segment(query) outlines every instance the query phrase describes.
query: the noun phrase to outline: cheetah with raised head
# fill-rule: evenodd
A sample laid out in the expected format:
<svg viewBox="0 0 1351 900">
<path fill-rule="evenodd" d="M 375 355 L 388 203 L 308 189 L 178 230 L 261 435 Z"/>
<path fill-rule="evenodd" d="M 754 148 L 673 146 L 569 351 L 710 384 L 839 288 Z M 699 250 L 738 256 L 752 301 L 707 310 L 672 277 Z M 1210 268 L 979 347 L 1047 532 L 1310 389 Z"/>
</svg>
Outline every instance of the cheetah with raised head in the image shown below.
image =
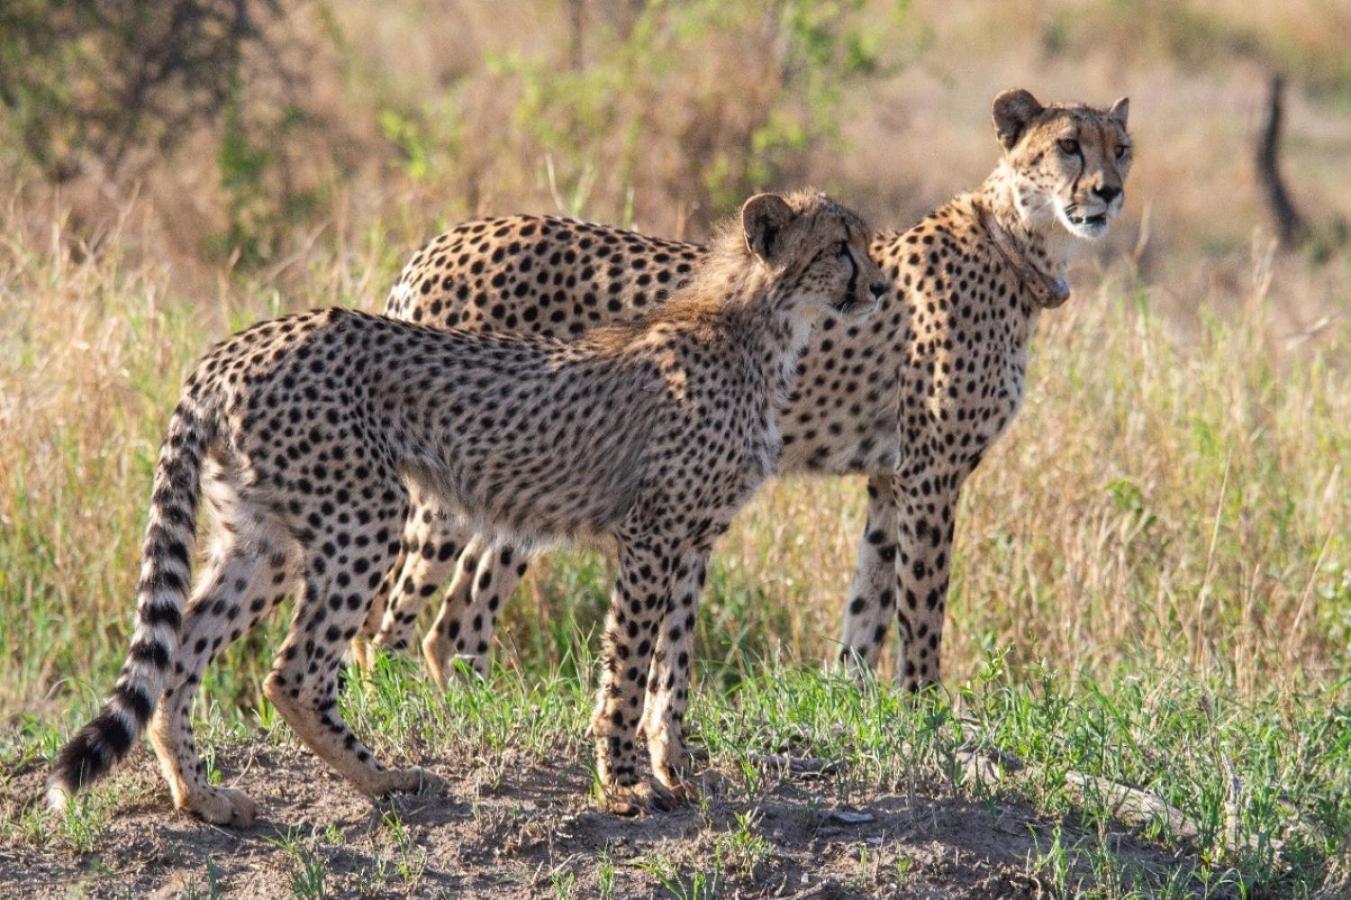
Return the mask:
<svg viewBox="0 0 1351 900">
<path fill-rule="evenodd" d="M 48 786 L 55 807 L 126 754 L 146 724 L 176 804 L 213 823 L 248 826 L 256 805 L 243 792 L 210 786 L 189 723 L 192 698 L 207 663 L 279 603 L 297 572 L 304 588 L 263 690 L 305 745 L 370 797 L 440 783 L 421 768 L 386 768 L 349 730 L 336 709 L 339 661 L 367 616 L 378 585 L 397 553 L 409 505 L 409 486 L 490 533 L 504 533 L 521 542 L 597 535 L 615 541 L 620 564 L 605 632 L 601 688 L 592 721 L 600 780 L 610 807 L 625 813 L 671 801 L 662 785 L 640 776 L 635 742 L 650 659 L 669 605 L 693 606 L 710 546 L 776 465 L 781 447 L 776 414 L 813 323 L 827 313 L 850 320 L 870 312 L 886 283 L 867 253 L 869 234 L 857 216 L 819 193 L 752 197 L 672 298 L 636 321 L 592 330 L 576 341 L 443 330 L 336 308 L 258 324 L 213 348 L 189 376 L 167 430 L 155 476 L 131 649 L 115 687 L 99 714 L 62 749 Z M 214 552 L 186 605 L 198 499 L 204 493 L 215 511 Z"/>
<path fill-rule="evenodd" d="M 1069 293 L 1063 275 L 1076 239 L 1100 239 L 1120 210 L 1132 157 L 1125 98 L 1108 108 L 1040 103 L 1024 89 L 996 96 L 992 115 L 1003 158 L 980 188 L 959 195 L 905 232 L 877 233 L 870 250 L 892 284 L 878 314 L 864 324 L 828 318 L 813 333 L 781 419 L 784 445 L 781 471 L 868 475 L 867 519 L 846 606 L 840 658 L 853 669 L 874 666 L 893 618 L 901 625 L 897 677 L 910 690 L 937 682 L 957 495 L 986 450 L 1015 414 L 1022 400 L 1027 346 L 1041 311 L 1064 303 Z M 687 278 L 704 253 L 701 247 L 565 219 L 517 216 L 468 222 L 432 240 L 407 264 L 387 300 L 387 314 L 428 324 L 547 335 L 576 334 L 602 323 L 642 314 Z M 406 647 L 421 604 L 455 571 L 442 610 L 422 644 L 432 674 L 441 682 L 452 655 L 483 672 L 497 612 L 526 569 L 521 550 L 474 537 L 472 530 L 426 503 L 408 523 L 401 563 L 383 588 L 392 600 L 374 639 L 375 647 Z M 645 731 L 651 739 L 679 725 L 684 706 L 682 673 L 690 654 L 691 615 L 664 634 L 651 678 Z"/>
</svg>

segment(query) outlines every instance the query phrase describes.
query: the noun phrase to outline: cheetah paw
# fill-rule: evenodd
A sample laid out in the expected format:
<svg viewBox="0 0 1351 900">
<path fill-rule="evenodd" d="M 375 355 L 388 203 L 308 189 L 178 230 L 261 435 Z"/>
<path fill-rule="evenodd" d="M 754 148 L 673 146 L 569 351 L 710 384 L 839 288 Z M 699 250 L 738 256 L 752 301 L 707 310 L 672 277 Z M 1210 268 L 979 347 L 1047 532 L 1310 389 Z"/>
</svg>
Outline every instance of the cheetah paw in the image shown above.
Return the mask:
<svg viewBox="0 0 1351 900">
<path fill-rule="evenodd" d="M 708 770 L 697 775 L 689 774 L 673 774 L 662 782 L 677 800 L 684 803 L 697 803 L 706 793 L 719 794 L 723 788 L 724 780 L 718 773 Z"/>
<path fill-rule="evenodd" d="M 385 772 L 377 785 L 374 796 L 382 796 L 393 793 L 444 794 L 448 787 L 444 779 L 427 769 L 420 767 L 396 768 Z"/>
<path fill-rule="evenodd" d="M 207 822 L 216 825 L 244 829 L 251 827 L 255 823 L 257 806 L 243 791 L 225 788 L 208 788 L 187 798 L 181 807 Z"/>
<path fill-rule="evenodd" d="M 634 816 L 651 813 L 672 811 L 682 801 L 670 790 L 655 780 L 648 779 L 631 785 L 609 785 L 604 790 L 603 807 L 612 814 L 623 816 Z"/>
</svg>

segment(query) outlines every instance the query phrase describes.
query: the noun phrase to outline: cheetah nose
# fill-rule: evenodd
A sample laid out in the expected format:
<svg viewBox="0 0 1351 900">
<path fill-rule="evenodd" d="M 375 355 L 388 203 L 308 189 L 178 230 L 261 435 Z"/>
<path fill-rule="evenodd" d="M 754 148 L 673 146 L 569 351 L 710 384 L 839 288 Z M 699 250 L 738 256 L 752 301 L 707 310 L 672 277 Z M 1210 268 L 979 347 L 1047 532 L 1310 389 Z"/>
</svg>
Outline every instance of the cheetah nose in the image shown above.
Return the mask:
<svg viewBox="0 0 1351 900">
<path fill-rule="evenodd" d="M 1122 193 L 1121 187 L 1110 185 L 1103 185 L 1094 189 L 1094 193 L 1105 203 L 1109 204 Z"/>
<path fill-rule="evenodd" d="M 888 285 L 884 282 L 871 283 L 869 287 L 869 291 L 874 299 L 880 299 L 886 292 Z"/>
</svg>

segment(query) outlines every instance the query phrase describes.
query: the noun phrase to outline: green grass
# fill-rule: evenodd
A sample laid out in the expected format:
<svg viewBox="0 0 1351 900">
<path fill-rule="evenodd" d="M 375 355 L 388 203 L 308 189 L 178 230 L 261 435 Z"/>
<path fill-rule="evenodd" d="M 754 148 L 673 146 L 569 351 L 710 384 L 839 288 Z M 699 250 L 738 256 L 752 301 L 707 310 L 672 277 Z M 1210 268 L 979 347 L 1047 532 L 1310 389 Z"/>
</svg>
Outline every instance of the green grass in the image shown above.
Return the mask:
<svg viewBox="0 0 1351 900">
<path fill-rule="evenodd" d="M 1325 885 L 1346 888 L 1351 774 L 1351 567 L 1345 475 L 1351 460 L 1345 329 L 1303 343 L 1284 340 L 1259 276 L 1254 293 L 1224 315 L 1204 306 L 1188 321 L 1157 315 L 1149 286 L 1114 278 L 1045 321 L 1034 347 L 1026 408 L 963 494 L 944 651 L 946 700 L 917 706 L 887 689 L 890 660 L 864 690 L 815 672 L 815 661 L 834 656 L 840 609 L 862 523 L 862 489 L 856 478 L 773 484 L 742 515 L 717 552 L 697 626 L 700 686 L 692 712 L 695 735 L 748 803 L 763 797 L 769 782 L 748 754 L 791 747 L 841 766 L 818 801 L 824 805 L 943 782 L 984 798 L 991 786 L 966 782 L 960 755 L 973 736 L 1030 764 L 996 789 L 1091 827 L 1092 841 L 1061 832 L 1042 839 L 1028 865 L 1059 891 L 1127 895 L 1142 883 L 1162 894 L 1303 895 Z M 78 261 L 13 244 L 0 260 L 0 278 L 14 300 L 0 310 L 0 658 L 8 668 L 0 687 L 0 759 L 6 772 L 30 771 L 49 758 L 112 682 L 125 651 L 146 494 L 160 428 L 185 370 L 214 336 L 288 305 L 263 288 L 203 326 L 200 305 L 169 295 L 164 271 L 128 265 L 116 246 Z M 505 612 L 492 688 L 473 686 L 444 700 L 423 688 L 408 660 L 384 660 L 370 692 L 347 691 L 347 717 L 384 752 L 412 756 L 453 746 L 507 775 L 513 760 L 591 760 L 585 734 L 597 627 L 607 603 L 610 565 L 596 553 L 566 550 L 542 561 Z M 204 688 L 206 762 L 260 728 L 274 740 L 286 733 L 259 689 L 286 620 L 276 615 L 208 670 Z M 1173 834 L 1163 821 L 1143 825 L 1144 836 L 1182 855 L 1169 873 L 1134 871 L 1113 852 L 1107 800 L 1074 790 L 1074 772 L 1146 790 L 1185 814 L 1195 834 Z M 679 858 L 649 858 L 650 875 L 673 896 L 707 895 L 757 870 L 757 833 L 750 819 L 722 830 L 696 871 Z M 116 803 L 97 792 L 54 825 L 29 806 L 4 812 L 5 839 L 94 852 Z M 295 892 L 323 891 L 323 847 L 307 840 L 293 861 Z M 383 878 L 415 880 L 421 862 L 394 825 Z M 856 879 L 879 879 L 875 856 L 860 846 Z M 324 266 L 313 260 L 314 296 L 349 297 L 324 291 Z M 1346 273 L 1335 266 L 1307 276 L 1337 286 Z M 369 271 L 345 277 L 375 283 L 390 273 Z M 581 889 L 560 875 L 557 893 Z"/>
<path fill-rule="evenodd" d="M 1273 258 L 1255 243 L 1250 262 L 1240 259 L 1247 232 L 1205 223 L 1186 239 L 1227 248 L 1205 256 L 1168 246 L 1154 272 L 1205 270 L 1212 285 L 1203 296 L 1182 295 L 1178 281 L 1147 283 L 1124 262 L 1043 322 L 1033 346 L 1026 407 L 962 494 L 944 647 L 945 697 L 917 704 L 890 691 L 888 657 L 874 685 L 855 686 L 817 672 L 814 662 L 835 656 L 841 608 L 863 522 L 863 489 L 857 478 L 778 483 L 765 489 L 717 550 L 697 628 L 699 686 L 691 713 L 694 736 L 748 807 L 719 827 L 698 862 L 654 851 L 641 864 L 655 889 L 677 897 L 711 896 L 754 878 L 768 852 L 753 806 L 773 785 L 752 754 L 792 750 L 839 767 L 814 801 L 826 806 L 947 784 L 982 802 L 1016 796 L 1071 824 L 1040 837 L 1027 867 L 1060 894 L 1298 896 L 1351 890 L 1351 510 L 1345 480 L 1351 465 L 1351 351 L 1344 315 L 1348 259 Z M 373 307 L 404 257 L 386 221 L 362 219 L 307 247 L 287 270 L 227 279 L 217 302 L 183 295 L 168 252 L 151 256 L 114 228 L 97 249 L 80 246 L 61 222 L 51 235 L 19 229 L 0 245 L 0 595 L 0 778 L 41 767 L 112 682 L 125 653 L 151 467 L 182 375 L 212 341 L 259 318 L 330 302 Z M 470 753 L 503 780 L 520 760 L 590 762 L 587 725 L 598 626 L 608 602 L 610 564 L 599 554 L 568 549 L 541 561 L 504 613 L 493 680 L 440 697 L 425 688 L 409 661 L 383 659 L 369 690 L 345 691 L 347 718 L 385 754 Z M 282 742 L 287 733 L 260 688 L 286 622 L 278 615 L 229 650 L 205 675 L 200 736 L 213 778 L 220 751 L 256 737 Z M 1076 787 L 1080 774 L 1142 789 L 1183 813 L 1194 833 L 1180 834 L 1164 819 L 1143 824 L 1142 836 L 1179 855 L 1167 871 L 1137 871 L 1115 851 L 1110 798 Z M 95 854 L 119 799 L 97 791 L 56 822 L 23 804 L 0 812 L 0 840 Z M 334 839 L 300 834 L 280 837 L 296 896 L 322 896 Z M 418 885 L 425 859 L 395 814 L 372 884 Z M 995 787 L 969 781 L 962 759 L 975 741 L 1029 763 Z M 582 885 L 560 870 L 546 885 L 556 896 L 616 893 L 626 864 L 603 855 L 599 879 Z M 1167 170 L 1137 176 L 1164 216 L 1179 197 L 1214 194 L 1209 181 L 1173 193 Z M 880 883 L 875 853 L 859 845 L 857 889 Z M 1206 38 L 1184 18 L 1159 25 L 1155 38 Z M 191 893 L 217 896 L 219 879 L 208 858 Z M 1272 56 L 1303 27 L 1294 17 L 1271 40 Z M 1309 54 L 1326 43 L 1317 26 L 1308 26 Z M 909 863 L 895 860 L 892 881 L 904 884 Z M 1098 33 L 1067 31 L 1067 48 Z M 620 208 L 613 190 L 594 209 Z"/>
</svg>

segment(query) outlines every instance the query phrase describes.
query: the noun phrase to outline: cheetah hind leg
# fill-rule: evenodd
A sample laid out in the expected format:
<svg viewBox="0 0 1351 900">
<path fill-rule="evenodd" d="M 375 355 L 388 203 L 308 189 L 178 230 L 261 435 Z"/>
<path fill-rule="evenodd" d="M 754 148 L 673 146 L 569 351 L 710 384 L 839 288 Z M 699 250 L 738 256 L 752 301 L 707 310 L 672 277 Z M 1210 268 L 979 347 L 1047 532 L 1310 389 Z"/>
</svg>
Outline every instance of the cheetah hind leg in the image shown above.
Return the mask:
<svg viewBox="0 0 1351 900">
<path fill-rule="evenodd" d="M 229 521 L 230 528 L 217 528 L 217 541 L 185 611 L 181 641 L 164 694 L 147 731 L 177 808 L 186 810 L 213 824 L 248 828 L 254 821 L 256 806 L 243 792 L 211 785 L 195 743 L 191 720 L 192 704 L 207 664 L 278 606 L 289 595 L 299 565 L 298 547 L 286 531 L 245 506 L 227 485 L 216 484 L 211 495 L 221 521 Z"/>
<path fill-rule="evenodd" d="M 263 690 L 302 742 L 361 792 L 372 798 L 394 792 L 443 791 L 445 782 L 422 767 L 386 768 L 342 721 L 337 709 L 338 667 L 345 648 L 363 622 L 376 584 L 356 572 L 359 566 L 367 572 L 381 573 L 395 553 L 375 542 L 369 558 L 342 561 L 328 560 L 326 566 L 309 566 L 304 596 L 298 604 L 287 638 L 276 657 Z M 348 592 L 335 592 L 338 584 L 348 584 Z M 311 545 L 322 546 L 323 538 Z"/>
</svg>

